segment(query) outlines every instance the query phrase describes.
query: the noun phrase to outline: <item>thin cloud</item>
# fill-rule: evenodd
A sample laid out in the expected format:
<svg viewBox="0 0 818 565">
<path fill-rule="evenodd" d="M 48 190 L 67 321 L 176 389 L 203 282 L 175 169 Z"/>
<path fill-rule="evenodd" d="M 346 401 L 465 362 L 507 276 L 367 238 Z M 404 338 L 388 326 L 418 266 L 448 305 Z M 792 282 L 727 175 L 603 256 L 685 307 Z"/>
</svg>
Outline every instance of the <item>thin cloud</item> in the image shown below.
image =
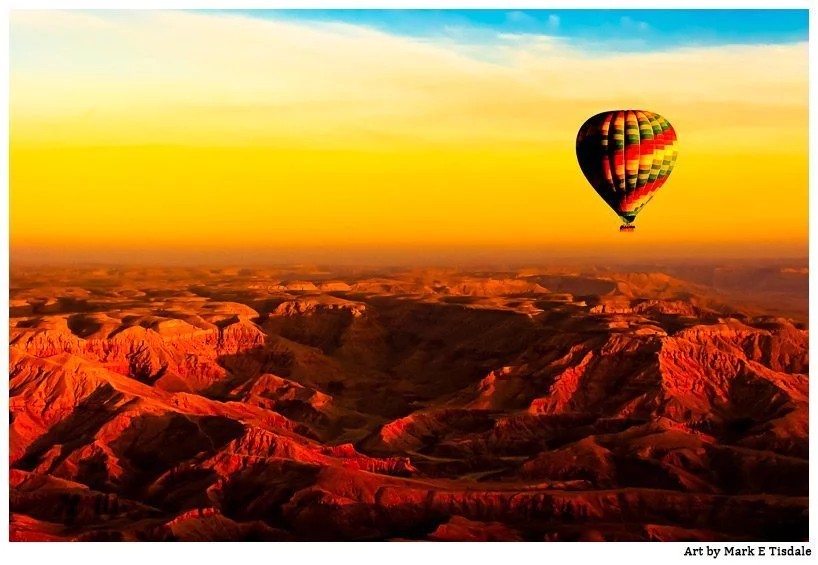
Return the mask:
<svg viewBox="0 0 818 565">
<path fill-rule="evenodd" d="M 30 55 L 61 53 L 60 65 L 30 69 L 24 60 L 11 60 L 11 117 L 16 141 L 112 142 L 237 143 L 320 143 L 347 146 L 375 144 L 365 133 L 377 130 L 391 138 L 433 143 L 546 143 L 574 135 L 576 124 L 595 111 L 621 106 L 660 109 L 697 132 L 724 130 L 727 135 L 710 144 L 764 144 L 764 132 L 805 132 L 792 137 L 797 143 L 807 133 L 803 122 L 807 106 L 807 44 L 712 47 L 668 50 L 659 52 L 593 55 L 562 38 L 544 34 L 505 34 L 490 41 L 410 39 L 352 24 L 311 25 L 222 15 L 143 11 L 136 18 L 118 17 L 105 20 L 104 30 L 87 26 L 72 13 L 44 13 L 54 33 L 41 34 L 36 14 L 12 15 L 13 52 L 24 51 Z M 92 107 L 102 119 L 77 122 Z M 726 108 L 715 117 L 707 108 Z M 106 52 L 95 48 L 104 40 Z"/>
<path fill-rule="evenodd" d="M 536 24 L 537 20 L 533 17 L 529 15 L 522 11 L 516 10 L 507 13 L 505 18 L 507 23 L 516 24 Z"/>
<path fill-rule="evenodd" d="M 650 27 L 648 23 L 643 21 L 636 20 L 628 16 L 623 16 L 620 20 L 620 25 L 627 30 L 647 31 Z"/>
</svg>

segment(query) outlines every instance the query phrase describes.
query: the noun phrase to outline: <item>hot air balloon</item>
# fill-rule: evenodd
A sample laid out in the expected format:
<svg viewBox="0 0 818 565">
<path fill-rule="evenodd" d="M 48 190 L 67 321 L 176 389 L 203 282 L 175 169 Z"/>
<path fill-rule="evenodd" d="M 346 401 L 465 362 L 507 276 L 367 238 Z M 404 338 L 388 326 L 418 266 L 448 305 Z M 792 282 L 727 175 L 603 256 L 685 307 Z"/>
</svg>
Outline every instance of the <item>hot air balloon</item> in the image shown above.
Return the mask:
<svg viewBox="0 0 818 565">
<path fill-rule="evenodd" d="M 623 220 L 620 231 L 633 231 L 636 216 L 667 180 L 674 166 L 678 153 L 677 137 L 674 129 L 666 119 L 656 113 L 642 110 L 619 110 L 600 113 L 588 119 L 579 130 L 576 143 L 576 152 L 580 167 L 587 180 L 603 199 Z"/>
</svg>

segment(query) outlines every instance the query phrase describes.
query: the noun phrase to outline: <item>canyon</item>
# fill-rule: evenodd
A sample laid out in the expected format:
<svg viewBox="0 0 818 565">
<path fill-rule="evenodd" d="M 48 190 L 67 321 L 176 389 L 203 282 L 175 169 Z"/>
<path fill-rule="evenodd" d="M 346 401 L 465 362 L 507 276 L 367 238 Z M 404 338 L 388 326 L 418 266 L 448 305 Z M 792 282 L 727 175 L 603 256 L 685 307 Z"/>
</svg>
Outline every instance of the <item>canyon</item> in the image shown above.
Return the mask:
<svg viewBox="0 0 818 565">
<path fill-rule="evenodd" d="M 501 541 L 802 541 L 808 537 L 808 273 L 805 260 L 766 264 L 673 264 L 497 268 L 209 267 L 12 267 L 9 304 L 10 486 L 10 539 L 20 541 L 285 541 L 356 540 Z"/>
</svg>

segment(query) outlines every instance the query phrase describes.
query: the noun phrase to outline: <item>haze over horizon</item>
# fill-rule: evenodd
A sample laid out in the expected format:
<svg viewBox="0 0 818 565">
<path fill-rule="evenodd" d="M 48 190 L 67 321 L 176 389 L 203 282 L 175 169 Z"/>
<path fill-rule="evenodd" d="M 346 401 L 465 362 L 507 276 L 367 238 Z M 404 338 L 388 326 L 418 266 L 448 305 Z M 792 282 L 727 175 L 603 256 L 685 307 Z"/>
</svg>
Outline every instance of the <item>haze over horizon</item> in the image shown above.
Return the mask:
<svg viewBox="0 0 818 565">
<path fill-rule="evenodd" d="M 178 266 L 243 266 L 248 267 L 311 264 L 346 266 L 400 267 L 491 266 L 533 266 L 558 265 L 575 263 L 630 264 L 666 262 L 711 263 L 738 261 L 747 262 L 799 264 L 808 262 L 807 244 L 803 246 L 753 246 L 719 247 L 693 246 L 683 249 L 644 248 L 637 254 L 632 249 L 592 248 L 450 248 L 306 248 L 253 250 L 248 249 L 157 250 L 153 249 L 65 250 L 58 248 L 31 248 L 19 250 L 12 249 L 10 260 L 12 266 Z"/>
<path fill-rule="evenodd" d="M 601 11 L 583 15 L 574 11 L 352 11 L 264 11 L 12 12 L 11 20 L 10 240 L 13 258 L 27 262 L 131 262 L 257 260 L 280 257 L 411 262 L 433 258 L 588 256 L 806 256 L 808 226 L 807 11 Z M 616 215 L 599 199 L 580 172 L 573 152 L 577 128 L 593 113 L 619 107 L 652 109 L 667 117 L 679 134 L 680 156 L 669 182 L 639 216 L 635 234 L 618 234 Z"/>
</svg>

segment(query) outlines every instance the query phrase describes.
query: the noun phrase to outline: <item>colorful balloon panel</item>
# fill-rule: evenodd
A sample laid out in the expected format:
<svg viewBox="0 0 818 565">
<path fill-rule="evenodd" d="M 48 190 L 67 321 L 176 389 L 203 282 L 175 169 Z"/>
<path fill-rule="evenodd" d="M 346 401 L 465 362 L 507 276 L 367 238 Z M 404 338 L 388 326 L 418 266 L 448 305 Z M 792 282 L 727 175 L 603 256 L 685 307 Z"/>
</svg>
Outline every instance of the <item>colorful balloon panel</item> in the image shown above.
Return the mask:
<svg viewBox="0 0 818 565">
<path fill-rule="evenodd" d="M 577 134 L 576 151 L 581 170 L 594 189 L 615 212 L 628 224 L 632 223 L 636 216 L 665 182 L 673 169 L 678 153 L 678 145 L 675 130 L 665 118 L 653 112 L 638 110 L 620 110 L 600 113 L 587 120 Z"/>
</svg>

